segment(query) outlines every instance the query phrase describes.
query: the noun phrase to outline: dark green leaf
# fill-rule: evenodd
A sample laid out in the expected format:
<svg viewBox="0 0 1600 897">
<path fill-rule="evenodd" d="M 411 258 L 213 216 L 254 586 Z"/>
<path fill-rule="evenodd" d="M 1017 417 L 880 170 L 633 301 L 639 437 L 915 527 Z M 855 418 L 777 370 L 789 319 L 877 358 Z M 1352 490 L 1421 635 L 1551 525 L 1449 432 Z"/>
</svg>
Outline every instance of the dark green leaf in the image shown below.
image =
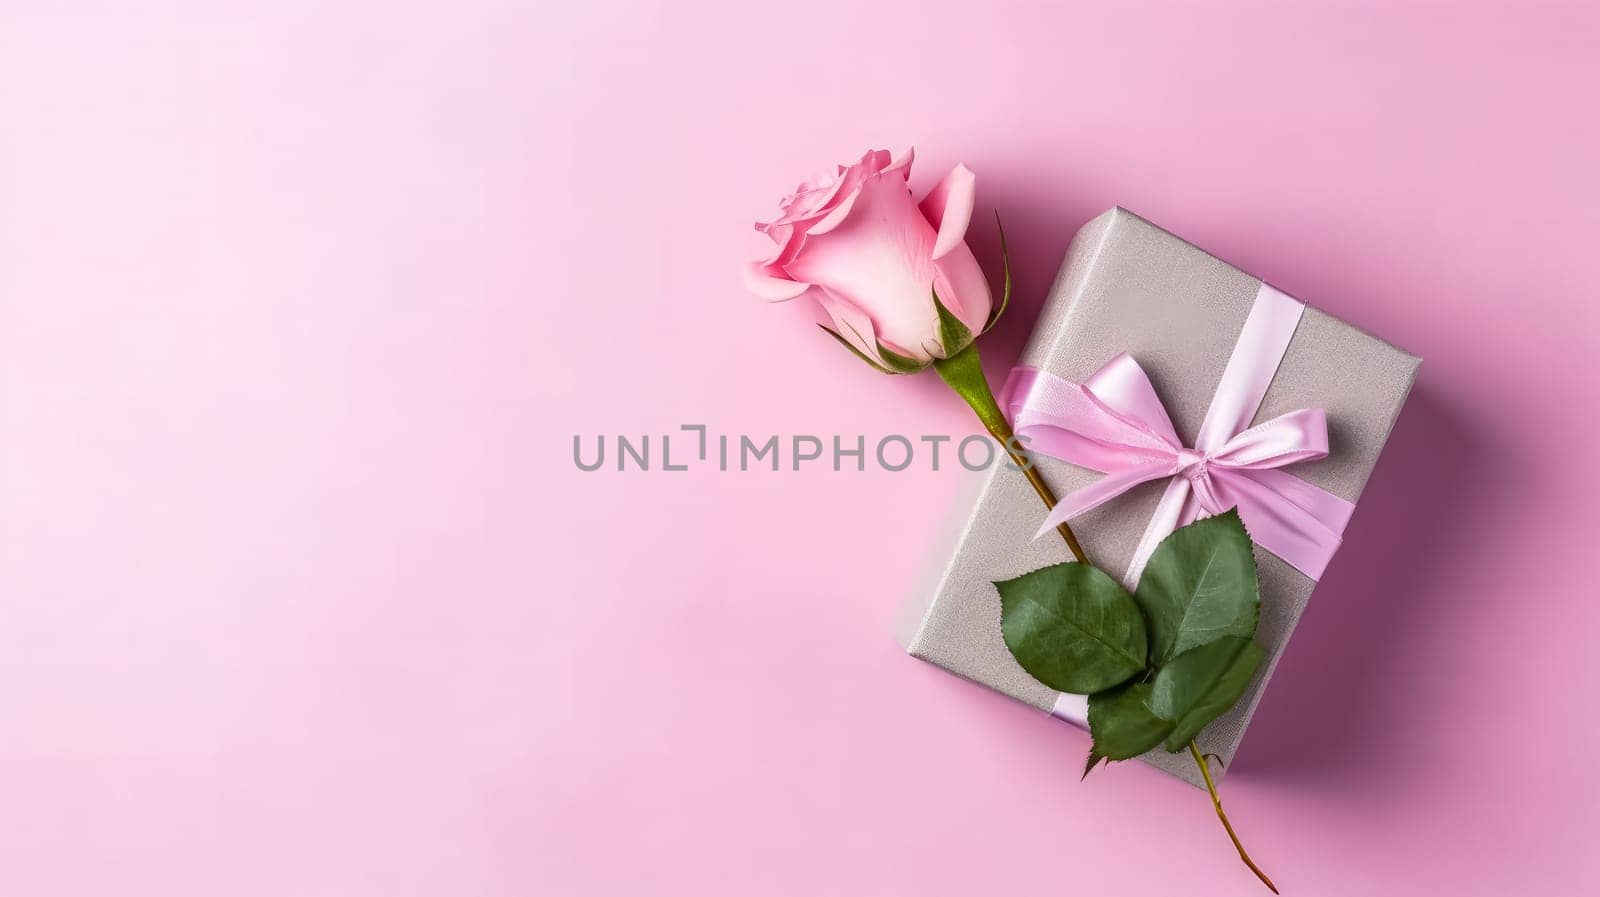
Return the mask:
<svg viewBox="0 0 1600 897">
<path fill-rule="evenodd" d="M 1149 709 L 1162 718 L 1174 721 L 1175 725 L 1167 736 L 1165 745 L 1168 751 L 1181 751 L 1205 726 L 1232 707 L 1242 694 L 1263 658 L 1263 649 L 1249 638 L 1225 637 L 1182 653 L 1160 668 L 1154 680 L 1149 699 Z M 1093 724 L 1093 701 L 1091 697 L 1091 731 Z"/>
<path fill-rule="evenodd" d="M 940 329 L 940 342 L 942 351 L 933 353 L 947 358 L 954 356 L 972 342 L 973 335 L 970 329 L 941 302 L 935 289 L 931 294 L 938 313 Z"/>
<path fill-rule="evenodd" d="M 1152 684 L 1148 682 L 1137 682 L 1091 695 L 1088 700 L 1088 718 L 1093 744 L 1091 759 L 1097 755 L 1113 760 L 1122 760 L 1137 756 L 1155 747 L 1173 730 L 1173 723 L 1155 714 L 1150 707 Z"/>
<path fill-rule="evenodd" d="M 1141 576 L 1135 597 L 1149 620 L 1152 655 L 1156 666 L 1187 650 L 1230 635 L 1249 639 L 1255 631 L 1259 614 L 1259 592 L 1252 544 L 1235 510 L 1179 528 L 1156 548 Z"/>
<path fill-rule="evenodd" d="M 1023 668 L 1045 685 L 1060 691 L 1089 695 L 1125 681 L 1145 668 L 1147 644 L 1144 622 L 1131 596 L 1111 577 L 1090 565 L 1068 562 L 1036 570 L 1015 579 L 995 583 L 1002 599 L 1002 624 L 1005 643 Z"/>
<path fill-rule="evenodd" d="M 1092 747 L 1086 761 L 1080 780 L 1086 779 L 1087 775 L 1098 765 L 1106 761 L 1105 757 L 1096 753 Z"/>
</svg>

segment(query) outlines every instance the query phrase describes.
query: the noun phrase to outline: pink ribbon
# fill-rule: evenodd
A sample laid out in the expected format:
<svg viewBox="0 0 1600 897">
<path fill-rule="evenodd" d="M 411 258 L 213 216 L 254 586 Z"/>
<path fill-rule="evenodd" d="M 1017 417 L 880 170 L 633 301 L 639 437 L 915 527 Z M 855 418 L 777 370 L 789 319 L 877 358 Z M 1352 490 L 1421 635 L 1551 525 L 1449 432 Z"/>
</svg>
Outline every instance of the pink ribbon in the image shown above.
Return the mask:
<svg viewBox="0 0 1600 897">
<path fill-rule="evenodd" d="M 1297 326 L 1305 305 L 1263 283 L 1242 330 L 1192 448 L 1183 445 L 1145 372 L 1129 354 L 1116 356 L 1081 386 L 1035 368 L 1015 367 L 1005 386 L 1006 410 L 1027 449 L 1105 473 L 1105 477 L 1064 497 L 1049 513 L 1039 533 L 1101 505 L 1148 481 L 1170 480 L 1137 548 L 1123 582 L 1132 590 L 1158 542 L 1179 527 L 1236 506 L 1254 541 L 1316 581 L 1337 549 L 1355 505 L 1279 469 L 1328 455 L 1325 413 L 1320 409 L 1301 409 L 1250 427 Z"/>
</svg>

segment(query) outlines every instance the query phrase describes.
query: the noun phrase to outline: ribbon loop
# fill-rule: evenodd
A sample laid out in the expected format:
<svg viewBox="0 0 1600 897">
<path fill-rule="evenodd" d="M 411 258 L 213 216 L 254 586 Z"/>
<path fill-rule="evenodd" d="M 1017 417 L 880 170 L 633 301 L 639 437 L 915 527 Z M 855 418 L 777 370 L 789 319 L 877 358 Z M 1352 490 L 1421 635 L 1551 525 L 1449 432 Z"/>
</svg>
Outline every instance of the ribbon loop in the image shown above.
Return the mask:
<svg viewBox="0 0 1600 897">
<path fill-rule="evenodd" d="M 1146 373 L 1129 354 L 1119 354 L 1081 385 L 1033 368 L 1016 367 L 1008 378 L 1003 406 L 1028 449 L 1107 474 L 1103 478 L 1064 497 L 1047 515 L 1039 535 L 1146 482 L 1168 478 L 1169 484 L 1123 578 L 1131 590 L 1155 546 L 1172 531 L 1195 520 L 1236 507 L 1255 542 L 1316 580 L 1338 547 L 1354 505 L 1277 468 L 1326 457 L 1328 445 L 1325 413 L 1320 409 L 1301 409 L 1250 427 L 1298 323 L 1304 304 L 1262 283 L 1193 446 L 1184 446 Z"/>
</svg>

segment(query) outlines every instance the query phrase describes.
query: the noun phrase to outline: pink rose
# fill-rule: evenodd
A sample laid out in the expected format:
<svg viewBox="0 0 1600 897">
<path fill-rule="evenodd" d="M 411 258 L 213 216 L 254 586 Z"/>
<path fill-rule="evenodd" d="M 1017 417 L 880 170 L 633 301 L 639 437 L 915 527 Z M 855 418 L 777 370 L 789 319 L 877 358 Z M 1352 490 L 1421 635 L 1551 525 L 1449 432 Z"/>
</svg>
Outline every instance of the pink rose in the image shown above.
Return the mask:
<svg viewBox="0 0 1600 897">
<path fill-rule="evenodd" d="M 975 177 L 965 165 L 958 165 L 917 205 L 907 185 L 913 153 L 893 161 L 886 150 L 867 151 L 857 163 L 806 181 L 781 202 L 779 218 L 755 226 L 777 244 L 770 257 L 750 264 L 749 278 L 752 289 L 767 300 L 780 301 L 808 294 L 816 299 L 834 323 L 833 334 L 877 366 L 896 372 L 911 372 L 958 353 L 988 324 L 993 303 L 989 284 L 964 238 L 974 207 Z M 965 327 L 965 332 L 942 325 L 938 302 Z"/>
</svg>

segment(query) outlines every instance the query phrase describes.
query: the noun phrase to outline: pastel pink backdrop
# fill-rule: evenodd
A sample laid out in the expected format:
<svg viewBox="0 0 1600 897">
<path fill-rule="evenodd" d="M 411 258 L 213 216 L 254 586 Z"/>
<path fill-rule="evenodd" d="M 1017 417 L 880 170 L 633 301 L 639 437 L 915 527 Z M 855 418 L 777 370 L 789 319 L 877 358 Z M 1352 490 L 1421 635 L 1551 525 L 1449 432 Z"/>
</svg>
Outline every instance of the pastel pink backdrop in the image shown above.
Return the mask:
<svg viewBox="0 0 1600 897">
<path fill-rule="evenodd" d="M 1085 738 L 1042 715 L 903 657 L 889 633 L 965 473 L 578 472 L 572 435 L 662 433 L 697 422 L 717 433 L 967 433 L 972 421 L 933 378 L 877 378 L 811 326 L 808 308 L 762 306 L 739 281 L 751 226 L 802 173 L 873 147 L 918 146 L 917 188 L 961 160 L 979 176 L 974 249 L 993 266 L 992 211 L 1004 212 L 1017 271 L 1018 305 L 983 348 L 996 373 L 1013 360 L 1073 229 L 1111 204 L 1124 204 L 1288 290 L 1427 357 L 1419 387 L 1224 787 L 1227 805 L 1252 850 L 1290 895 L 1582 893 L 1597 881 L 1595 490 L 1600 14 L 1587 5 L 1064 4 L 298 3 L 6 3 L 0 24 L 0 893 L 14 895 L 1257 894 L 1201 794 L 1136 764 L 1078 779 Z"/>
</svg>

